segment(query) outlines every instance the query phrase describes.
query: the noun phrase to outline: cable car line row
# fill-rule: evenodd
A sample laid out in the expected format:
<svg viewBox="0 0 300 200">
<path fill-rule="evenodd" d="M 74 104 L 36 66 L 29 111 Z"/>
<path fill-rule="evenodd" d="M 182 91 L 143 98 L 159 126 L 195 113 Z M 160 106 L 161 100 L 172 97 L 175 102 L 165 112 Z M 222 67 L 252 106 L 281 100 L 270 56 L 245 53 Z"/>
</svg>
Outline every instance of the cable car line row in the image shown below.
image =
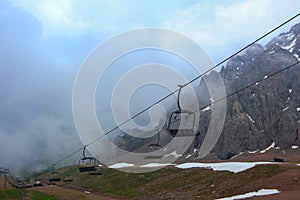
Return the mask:
<svg viewBox="0 0 300 200">
<path fill-rule="evenodd" d="M 199 111 L 195 111 L 183 110 L 180 105 L 179 98 L 182 89 L 193 82 L 207 74 L 238 54 L 240 53 L 252 45 L 256 43 L 272 33 L 298 17 L 299 17 L 300 13 L 299 13 L 294 16 L 279 25 L 252 42 L 233 54 L 228 57 L 203 73 L 199 75 L 190 81 L 182 85 L 179 85 L 179 88 L 157 101 L 152 104 L 136 114 L 127 120 L 116 126 L 112 129 L 107 132 L 103 135 L 95 139 L 89 143 L 84 145 L 84 146 L 63 158 L 53 164 L 51 172 L 54 175 L 55 170 L 54 169 L 55 165 L 69 158 L 79 152 L 83 150 L 83 158 L 79 159 L 78 168 L 80 172 L 88 172 L 95 171 L 96 168 L 99 167 L 99 163 L 97 159 L 93 157 L 86 157 L 85 153 L 86 147 L 94 143 L 100 139 L 114 131 L 151 108 L 174 94 L 178 92 L 177 99 L 177 104 L 178 110 L 174 111 L 171 115 L 168 124 L 168 130 L 170 134 L 174 137 L 178 134 L 178 129 L 174 128 L 174 129 L 170 127 L 172 122 L 171 121 L 171 117 L 177 117 L 181 119 L 185 119 L 185 117 L 181 118 L 184 115 L 194 118 L 192 125 L 195 123 L 195 112 Z M 227 95 L 223 98 L 210 103 L 210 105 L 218 102 L 252 86 L 257 82 L 249 85 L 231 94 Z M 297 62 L 270 75 L 266 78 L 262 79 L 258 82 L 262 81 L 286 70 L 300 63 Z M 160 137 L 159 131 L 157 135 L 157 143 L 149 146 L 160 147 L 159 143 Z M 191 127 L 184 131 L 187 135 L 191 134 Z M 86 165 L 82 164 L 86 161 L 90 161 Z M 192 135 L 195 136 L 195 134 Z M 208 106 L 208 105 L 203 108 Z"/>
</svg>

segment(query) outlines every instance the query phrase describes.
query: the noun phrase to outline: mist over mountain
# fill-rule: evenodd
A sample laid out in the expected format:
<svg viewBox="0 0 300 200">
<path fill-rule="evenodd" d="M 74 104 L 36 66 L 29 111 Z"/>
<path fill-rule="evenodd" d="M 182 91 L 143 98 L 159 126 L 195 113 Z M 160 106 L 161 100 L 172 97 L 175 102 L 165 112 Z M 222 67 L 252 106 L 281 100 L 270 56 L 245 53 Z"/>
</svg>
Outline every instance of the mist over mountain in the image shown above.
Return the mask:
<svg viewBox="0 0 300 200">
<path fill-rule="evenodd" d="M 257 81 L 264 78 L 271 74 L 299 61 L 300 55 L 300 22 L 291 28 L 290 31 L 281 34 L 273 39 L 266 45 L 255 44 L 242 53 L 229 60 L 226 65 L 222 67 L 220 73 L 224 81 L 227 95 L 239 91 L 237 94 L 227 98 L 227 111 L 225 125 L 221 136 L 217 144 L 214 149 L 216 156 L 221 159 L 227 159 L 241 152 L 248 151 L 261 150 L 266 148 L 274 142 L 276 146 L 282 149 L 290 148 L 293 145 L 300 145 L 299 131 L 300 123 L 300 71 L 299 64 L 292 68 L 260 82 Z M 201 133 L 201 138 L 204 138 L 209 123 L 210 115 L 210 110 L 202 113 L 200 118 L 199 129 Z M 202 80 L 199 87 L 199 91 L 205 91 L 205 84 Z M 257 84 L 247 89 L 240 91 L 239 90 L 253 83 Z M 208 75 L 213 77 L 215 72 Z M 204 96 L 207 96 L 207 92 L 203 92 Z"/>
</svg>

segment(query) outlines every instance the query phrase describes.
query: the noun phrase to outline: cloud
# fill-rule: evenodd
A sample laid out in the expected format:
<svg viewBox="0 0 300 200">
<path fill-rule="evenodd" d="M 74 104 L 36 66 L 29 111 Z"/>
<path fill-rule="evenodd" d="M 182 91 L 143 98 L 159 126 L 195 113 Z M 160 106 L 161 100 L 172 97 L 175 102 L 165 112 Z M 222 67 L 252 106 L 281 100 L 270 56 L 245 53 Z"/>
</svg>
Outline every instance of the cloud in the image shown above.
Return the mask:
<svg viewBox="0 0 300 200">
<path fill-rule="evenodd" d="M 120 32 L 139 27 L 152 26 L 159 27 L 161 23 L 169 14 L 191 5 L 195 1 L 169 0 L 162 1 L 156 0 L 146 0 L 142 1 L 130 0 L 125 1 L 115 0 L 106 1 L 90 0 L 83 1 L 65 0 L 43 0 L 39 1 L 31 0 L 26 1 L 20 0 L 10 0 L 16 5 L 30 13 L 38 19 L 43 24 L 43 34 L 47 37 L 58 36 L 76 39 L 84 35 L 95 36 L 99 39 L 103 40 L 103 33 L 107 37 Z"/>
<path fill-rule="evenodd" d="M 215 58 L 225 58 L 223 54 L 228 55 L 235 50 L 251 42 L 255 39 L 273 28 L 290 17 L 298 13 L 298 9 L 300 6 L 300 1 L 294 0 L 290 0 L 282 2 L 269 0 L 262 1 L 256 0 L 248 0 L 244 1 L 231 1 L 230 3 L 226 1 L 216 1 L 209 3 L 206 1 L 201 1 L 175 14 L 163 23 L 163 27 L 165 27 L 179 31 L 186 34 L 199 43 Z"/>
<path fill-rule="evenodd" d="M 75 70 L 70 67 L 61 66 L 51 54 L 41 40 L 42 29 L 38 20 L 28 13 L 7 3 L 2 3 L 0 11 L 0 25 L 3 31 L 0 32 L 0 64 L 1 68 L 0 79 L 0 151 L 4 152 L 0 158 L 0 166 L 8 167 L 14 171 L 18 172 L 23 171 L 32 171 L 47 167 L 53 162 L 74 149 L 79 147 L 80 143 L 74 128 L 72 120 L 71 103 L 72 86 L 75 74 Z"/>
</svg>

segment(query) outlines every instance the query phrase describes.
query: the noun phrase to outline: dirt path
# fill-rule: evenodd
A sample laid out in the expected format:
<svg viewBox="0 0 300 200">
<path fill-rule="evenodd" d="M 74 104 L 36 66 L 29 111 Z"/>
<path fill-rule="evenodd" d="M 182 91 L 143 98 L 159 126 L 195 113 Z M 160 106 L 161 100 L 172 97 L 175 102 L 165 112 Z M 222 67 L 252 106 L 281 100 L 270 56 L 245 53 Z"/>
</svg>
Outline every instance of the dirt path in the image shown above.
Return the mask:
<svg viewBox="0 0 300 200">
<path fill-rule="evenodd" d="M 44 193 L 50 195 L 54 196 L 62 200 L 80 199 L 81 200 L 120 200 L 121 198 L 111 196 L 103 194 L 97 193 L 93 193 L 87 190 L 85 191 L 77 190 L 68 188 L 64 188 L 59 186 L 48 185 L 50 186 L 37 187 L 29 188 L 28 190 L 36 191 Z"/>
</svg>

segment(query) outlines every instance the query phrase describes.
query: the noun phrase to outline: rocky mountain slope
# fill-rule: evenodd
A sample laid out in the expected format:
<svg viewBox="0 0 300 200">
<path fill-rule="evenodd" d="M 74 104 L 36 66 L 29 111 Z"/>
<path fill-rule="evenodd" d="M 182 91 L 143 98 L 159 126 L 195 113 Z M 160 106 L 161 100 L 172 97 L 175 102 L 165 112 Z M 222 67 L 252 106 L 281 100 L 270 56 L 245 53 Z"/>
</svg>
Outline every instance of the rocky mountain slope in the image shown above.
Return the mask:
<svg viewBox="0 0 300 200">
<path fill-rule="evenodd" d="M 300 64 L 261 82 L 257 81 L 300 60 L 300 22 L 291 28 L 289 32 L 283 33 L 276 37 L 264 46 L 256 44 L 247 49 L 244 53 L 236 56 L 227 62 L 220 72 L 225 84 L 227 94 L 230 94 L 252 83 L 258 82 L 257 84 L 232 96 L 227 99 L 227 113 L 224 128 L 221 136 L 217 144 L 214 149 L 216 156 L 221 159 L 227 159 L 241 152 L 248 151 L 261 150 L 266 148 L 274 142 L 276 146 L 282 149 L 289 148 L 293 145 L 300 145 Z M 201 138 L 204 138 L 210 117 L 210 111 L 206 111 L 201 114 L 199 129 L 201 133 Z M 205 83 L 201 82 L 199 88 L 202 93 L 205 89 Z M 213 73 L 207 76 L 213 76 Z"/>
</svg>

